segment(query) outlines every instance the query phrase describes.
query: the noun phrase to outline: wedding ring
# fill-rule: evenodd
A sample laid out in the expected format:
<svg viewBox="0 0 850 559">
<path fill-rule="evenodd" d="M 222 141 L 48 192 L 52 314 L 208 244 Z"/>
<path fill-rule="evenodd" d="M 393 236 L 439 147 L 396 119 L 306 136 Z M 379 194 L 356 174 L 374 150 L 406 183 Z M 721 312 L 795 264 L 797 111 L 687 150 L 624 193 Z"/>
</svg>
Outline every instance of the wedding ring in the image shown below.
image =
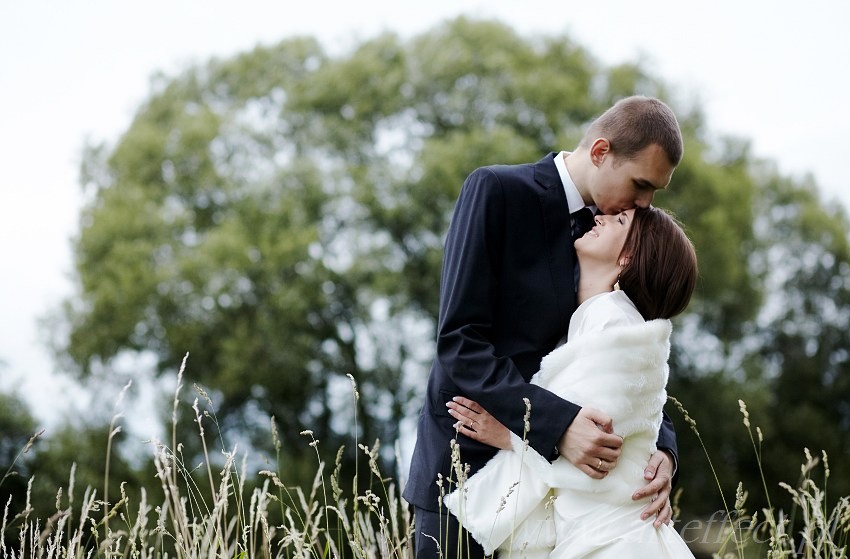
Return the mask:
<svg viewBox="0 0 850 559">
<path fill-rule="evenodd" d="M 600 458 L 596 467 L 597 470 L 601 470 L 602 462 L 602 461 Z"/>
</svg>

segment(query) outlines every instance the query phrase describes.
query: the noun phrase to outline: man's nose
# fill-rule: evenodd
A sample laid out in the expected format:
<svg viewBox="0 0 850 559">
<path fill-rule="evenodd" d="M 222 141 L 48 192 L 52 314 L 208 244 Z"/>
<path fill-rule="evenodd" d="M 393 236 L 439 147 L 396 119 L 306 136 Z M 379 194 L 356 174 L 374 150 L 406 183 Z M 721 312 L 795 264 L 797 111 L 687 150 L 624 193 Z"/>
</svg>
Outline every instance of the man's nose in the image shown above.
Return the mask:
<svg viewBox="0 0 850 559">
<path fill-rule="evenodd" d="M 642 193 L 637 196 L 635 200 L 635 205 L 640 208 L 644 209 L 648 208 L 651 204 L 653 199 L 654 193 L 652 192 L 648 192 L 646 193 Z"/>
</svg>

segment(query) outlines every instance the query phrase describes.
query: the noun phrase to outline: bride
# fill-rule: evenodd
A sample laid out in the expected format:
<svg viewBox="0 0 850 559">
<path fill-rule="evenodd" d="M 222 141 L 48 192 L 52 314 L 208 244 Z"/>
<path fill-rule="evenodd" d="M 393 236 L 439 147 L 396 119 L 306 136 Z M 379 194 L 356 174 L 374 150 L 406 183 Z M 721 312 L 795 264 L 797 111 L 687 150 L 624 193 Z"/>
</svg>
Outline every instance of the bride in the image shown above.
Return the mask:
<svg viewBox="0 0 850 559">
<path fill-rule="evenodd" d="M 450 511 L 483 547 L 487 555 L 563 559 L 587 557 L 602 558 L 694 558 L 684 542 L 670 525 L 641 519 L 641 511 L 651 500 L 632 501 L 632 493 L 645 484 L 644 467 L 654 450 L 666 395 L 671 326 L 669 319 L 685 310 L 695 286 L 698 268 L 693 247 L 676 220 L 660 208 L 632 209 L 613 216 L 597 216 L 595 227 L 574 243 L 580 267 L 577 309 L 570 322 L 567 342 L 545 356 L 532 382 L 580 405 L 601 409 L 613 418 L 614 432 L 623 438 L 622 454 L 614 470 L 595 480 L 562 457 L 551 463 L 472 400 L 457 396 L 448 406 L 459 434 L 501 449 L 481 470 L 464 480 L 444 500 Z M 534 428 L 534 409 L 529 409 L 526 431 Z"/>
</svg>

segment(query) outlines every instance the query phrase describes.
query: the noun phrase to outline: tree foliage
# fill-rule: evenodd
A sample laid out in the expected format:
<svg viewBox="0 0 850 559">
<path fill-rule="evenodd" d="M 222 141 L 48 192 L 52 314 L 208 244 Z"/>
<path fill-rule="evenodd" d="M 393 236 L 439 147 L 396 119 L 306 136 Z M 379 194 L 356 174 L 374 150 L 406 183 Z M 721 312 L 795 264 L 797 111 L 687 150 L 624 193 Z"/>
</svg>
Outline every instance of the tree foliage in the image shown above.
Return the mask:
<svg viewBox="0 0 850 559">
<path fill-rule="evenodd" d="M 764 420 L 771 461 L 784 465 L 798 464 L 803 445 L 814 444 L 846 456 L 850 428 L 847 377 L 848 252 L 846 215 L 821 204 L 814 184 L 782 178 L 754 158 L 743 140 L 710 141 L 700 107 L 689 107 L 639 63 L 605 67 L 567 37 L 524 38 L 502 23 L 459 18 L 406 41 L 390 33 L 364 41 L 343 56 L 330 56 L 311 38 L 294 38 L 158 79 L 127 131 L 111 146 L 93 146 L 86 154 L 81 177 L 90 196 L 74 246 L 79 293 L 64 306 L 68 334 L 60 350 L 82 377 L 103 375 L 126 352 L 155 354 L 159 374 L 173 374 L 186 352 L 191 354 L 188 374 L 210 389 L 222 427 L 268 447 L 266 416 L 275 416 L 292 456 L 299 454 L 298 432 L 309 427 L 330 451 L 354 432 L 362 440 L 381 438 L 385 449 L 398 439 L 401 420 L 415 416 L 433 349 L 442 241 L 463 178 L 483 164 L 535 161 L 547 152 L 574 147 L 588 121 L 622 96 L 637 93 L 662 97 L 676 109 L 685 133 L 686 153 L 668 191 L 655 202 L 674 211 L 685 223 L 697 248 L 703 275 L 689 313 L 677 322 L 670 392 L 680 397 L 701 425 L 710 450 L 721 457 L 723 484 L 757 480 L 737 414 L 737 399 L 744 397 Z M 719 501 L 698 446 L 683 433 L 683 485 L 693 507 L 713 510 Z M 359 398 L 354 397 L 347 374 L 356 380 Z"/>
<path fill-rule="evenodd" d="M 32 471 L 32 456 L 29 442 L 36 436 L 36 422 L 25 402 L 15 393 L 0 393 L 0 506 L 5 507 L 10 498 L 14 504 L 11 510 L 13 515 L 21 510 L 26 502 L 27 484 Z M 5 366 L 0 362 L 0 370 Z"/>
</svg>

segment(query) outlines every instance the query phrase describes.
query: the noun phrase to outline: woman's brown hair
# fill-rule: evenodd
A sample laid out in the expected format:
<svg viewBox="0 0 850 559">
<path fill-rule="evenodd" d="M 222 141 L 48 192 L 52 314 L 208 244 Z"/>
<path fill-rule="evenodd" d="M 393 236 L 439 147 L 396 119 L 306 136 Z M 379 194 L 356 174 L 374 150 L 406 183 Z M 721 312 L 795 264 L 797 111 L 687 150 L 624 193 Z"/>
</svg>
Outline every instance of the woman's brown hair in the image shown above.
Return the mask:
<svg viewBox="0 0 850 559">
<path fill-rule="evenodd" d="M 685 233 L 682 226 L 673 215 L 658 207 L 636 208 L 621 256 L 627 260 L 618 280 L 620 287 L 633 302 L 644 319 L 671 318 L 685 310 L 694 291 L 698 275 L 697 259 L 693 245 Z"/>
</svg>

